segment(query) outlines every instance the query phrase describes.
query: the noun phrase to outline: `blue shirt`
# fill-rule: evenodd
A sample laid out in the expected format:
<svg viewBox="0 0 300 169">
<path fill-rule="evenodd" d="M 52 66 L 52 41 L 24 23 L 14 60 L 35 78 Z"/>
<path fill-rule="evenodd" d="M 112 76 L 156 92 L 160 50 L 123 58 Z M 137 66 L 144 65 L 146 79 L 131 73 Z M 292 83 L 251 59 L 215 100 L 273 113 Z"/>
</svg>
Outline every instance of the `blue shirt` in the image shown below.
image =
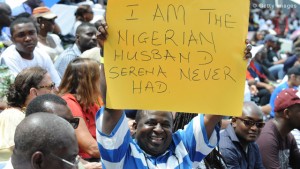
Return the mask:
<svg viewBox="0 0 300 169">
<path fill-rule="evenodd" d="M 70 62 L 74 59 L 80 56 L 81 54 L 81 52 L 76 44 L 74 44 L 74 45 L 68 48 L 62 52 L 55 62 L 54 65 L 60 77 L 62 78 L 67 67 Z"/>
<path fill-rule="evenodd" d="M 26 4 L 27 3 L 22 3 L 21 5 L 16 7 L 12 9 L 12 16 L 16 16 L 20 14 L 25 12 L 31 14 L 32 14 L 32 11 L 31 7 Z"/>
<path fill-rule="evenodd" d="M 127 120 L 124 113 L 110 135 L 106 135 L 100 131 L 102 131 L 102 123 L 104 107 L 102 107 L 97 113 L 96 118 L 97 136 L 97 140 L 100 151 L 103 168 L 112 169 L 140 169 L 147 168 L 154 169 L 152 168 L 169 169 L 184 169 L 195 168 L 199 166 L 202 159 L 211 152 L 213 148 L 217 145 L 219 138 L 219 130 L 217 126 L 210 139 L 207 138 L 203 115 L 196 116 L 184 129 L 173 133 L 172 138 L 173 139 L 171 145 L 165 153 L 157 157 L 146 154 L 139 146 L 134 139 L 131 138 Z"/>
<path fill-rule="evenodd" d="M 262 162 L 261 156 L 257 145 L 255 142 L 250 142 L 248 145 L 247 153 L 244 151 L 239 141 L 231 124 L 229 124 L 225 131 L 221 133 L 220 146 L 219 144 L 220 151 L 225 160 L 226 164 L 229 169 L 264 169 Z"/>
<path fill-rule="evenodd" d="M 269 104 L 270 104 L 271 108 L 271 109 L 270 115 L 273 119 L 275 115 L 274 109 L 275 107 L 274 103 L 275 105 L 275 100 L 277 96 L 281 91 L 286 89 L 289 88 L 288 83 L 289 82 L 286 82 L 276 87 L 272 93 L 271 96 Z M 297 89 L 297 86 L 292 87 L 295 89 Z"/>
</svg>

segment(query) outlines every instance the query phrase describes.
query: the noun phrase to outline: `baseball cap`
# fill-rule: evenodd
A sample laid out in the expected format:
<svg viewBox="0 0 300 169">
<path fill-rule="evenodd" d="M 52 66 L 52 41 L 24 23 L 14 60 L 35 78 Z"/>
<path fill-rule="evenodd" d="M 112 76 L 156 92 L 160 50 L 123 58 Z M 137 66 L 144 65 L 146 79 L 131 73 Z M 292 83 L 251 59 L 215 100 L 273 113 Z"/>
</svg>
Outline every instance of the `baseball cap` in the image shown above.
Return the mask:
<svg viewBox="0 0 300 169">
<path fill-rule="evenodd" d="M 34 8 L 32 15 L 37 18 L 40 17 L 47 19 L 53 19 L 57 18 L 57 15 L 51 12 L 49 8 L 47 7 L 36 7 L 38 8 Z"/>
<path fill-rule="evenodd" d="M 278 38 L 271 34 L 269 34 L 265 36 L 264 39 L 264 43 L 268 42 L 266 41 L 271 41 L 275 42 L 279 39 Z"/>
<path fill-rule="evenodd" d="M 298 90 L 291 88 L 283 90 L 277 95 L 277 96 L 275 100 L 275 106 L 274 111 L 277 112 L 285 109 L 291 106 L 296 104 L 300 104 L 300 92 Z"/>
</svg>

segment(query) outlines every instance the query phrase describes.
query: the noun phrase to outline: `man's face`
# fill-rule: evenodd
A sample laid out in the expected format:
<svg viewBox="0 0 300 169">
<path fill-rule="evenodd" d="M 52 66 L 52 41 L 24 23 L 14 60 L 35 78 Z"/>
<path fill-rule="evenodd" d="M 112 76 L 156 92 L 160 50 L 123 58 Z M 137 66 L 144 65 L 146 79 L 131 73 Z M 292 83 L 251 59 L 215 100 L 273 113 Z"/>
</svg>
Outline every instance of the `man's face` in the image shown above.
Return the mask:
<svg viewBox="0 0 300 169">
<path fill-rule="evenodd" d="M 77 36 L 77 42 L 81 51 L 82 52 L 83 52 L 97 46 L 97 42 L 96 33 L 97 31 L 95 27 L 90 27 L 86 26 L 85 28 L 84 26 Z"/>
<path fill-rule="evenodd" d="M 1 17 L 0 21 L 0 25 L 2 26 L 6 26 L 6 27 L 10 26 L 11 22 L 12 22 L 12 18 L 14 17 L 11 16 L 11 12 L 12 13 L 10 8 L 7 4 L 7 6 L 3 6 L 1 10 L 0 8 L 0 19 Z"/>
<path fill-rule="evenodd" d="M 16 46 L 16 48 L 19 52 L 28 53 L 30 53 L 29 54 L 33 52 L 37 44 L 37 32 L 35 26 L 32 24 L 34 23 L 22 23 L 14 25 L 13 29 L 12 40 Z"/>
<path fill-rule="evenodd" d="M 252 110 L 248 113 L 244 112 L 241 117 L 235 118 L 232 119 L 232 125 L 234 129 L 237 136 L 241 142 L 247 143 L 256 141 L 256 140 L 259 136 L 262 128 L 259 128 L 256 124 L 264 123 L 263 122 L 263 116 L 257 113 L 251 111 L 256 111 L 254 110 L 256 109 Z M 249 125 L 249 121 L 250 123 L 255 122 L 255 124 L 253 125 Z"/>
<path fill-rule="evenodd" d="M 138 145 L 147 153 L 153 156 L 158 156 L 164 153 L 168 148 L 172 140 L 172 131 L 173 123 L 172 114 L 167 112 L 156 111 L 154 112 L 148 112 L 143 114 L 142 117 L 138 123 L 137 121 L 137 126 L 136 135 L 135 135 Z"/>
</svg>

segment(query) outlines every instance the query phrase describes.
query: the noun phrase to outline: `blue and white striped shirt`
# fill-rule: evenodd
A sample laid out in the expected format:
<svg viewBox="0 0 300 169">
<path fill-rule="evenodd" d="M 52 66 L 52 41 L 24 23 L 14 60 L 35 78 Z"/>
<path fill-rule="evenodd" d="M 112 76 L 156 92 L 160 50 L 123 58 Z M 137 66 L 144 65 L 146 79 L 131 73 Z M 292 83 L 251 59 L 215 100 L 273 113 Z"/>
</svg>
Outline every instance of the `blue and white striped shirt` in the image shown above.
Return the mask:
<svg viewBox="0 0 300 169">
<path fill-rule="evenodd" d="M 208 140 L 204 124 L 203 115 L 196 116 L 185 128 L 174 133 L 172 137 L 173 139 L 169 148 L 164 154 L 157 157 L 154 157 L 145 153 L 139 146 L 134 139 L 131 138 L 126 116 L 124 113 L 110 135 L 106 135 L 100 131 L 102 131 L 102 125 L 104 106 L 97 112 L 96 118 L 97 136 L 97 140 L 102 160 L 103 168 L 110 169 L 138 169 L 147 168 L 154 169 L 152 168 L 169 169 L 180 169 L 197 168 L 204 157 L 212 151 L 212 150 L 217 144 L 219 140 L 219 129 L 217 126 L 210 139 Z"/>
</svg>

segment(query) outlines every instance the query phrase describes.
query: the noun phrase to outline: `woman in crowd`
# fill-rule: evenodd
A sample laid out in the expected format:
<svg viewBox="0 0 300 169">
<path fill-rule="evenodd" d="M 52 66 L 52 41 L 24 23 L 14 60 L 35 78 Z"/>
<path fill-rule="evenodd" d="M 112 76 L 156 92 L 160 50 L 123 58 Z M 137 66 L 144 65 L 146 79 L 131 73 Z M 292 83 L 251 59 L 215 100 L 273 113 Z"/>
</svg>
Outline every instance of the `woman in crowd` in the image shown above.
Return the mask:
<svg viewBox="0 0 300 169">
<path fill-rule="evenodd" d="M 76 58 L 70 62 L 68 66 L 62 79 L 61 84 L 59 88 L 59 93 L 66 101 L 72 112 L 74 117 L 78 117 L 80 119 L 78 128 L 75 131 L 79 146 L 79 155 L 84 159 L 91 162 L 99 161 L 100 155 L 97 144 L 96 140 L 96 136 L 95 117 L 96 113 L 103 104 L 100 93 L 100 71 L 98 62 L 94 60 L 86 58 Z"/>
<path fill-rule="evenodd" d="M 61 40 L 58 35 L 52 33 L 54 29 L 55 25 L 55 19 L 57 18 L 56 14 L 52 13 L 49 8 L 45 7 L 38 7 L 33 10 L 33 15 L 35 18 L 39 26 L 38 39 L 38 43 L 37 47 L 40 48 L 46 52 L 51 58 L 54 63 L 56 59 L 64 50 L 61 43 Z"/>
<path fill-rule="evenodd" d="M 24 118 L 25 116 L 24 110 L 31 100 L 37 96 L 43 94 L 54 93 L 56 90 L 55 84 L 51 80 L 50 74 L 48 74 L 46 70 L 40 67 L 32 67 L 22 70 L 16 77 L 14 83 L 10 85 L 7 95 L 8 108 L 0 113 L 0 139 L 1 137 L 0 144 L 0 161 L 4 161 L 9 159 L 9 158 L 12 153 L 12 149 L 14 145 L 14 135 L 16 127 Z"/>
<path fill-rule="evenodd" d="M 76 34 L 76 30 L 79 25 L 84 22 L 89 22 L 93 19 L 94 15 L 93 11 L 90 5 L 80 5 L 77 9 L 75 13 L 75 16 L 76 20 L 72 29 L 71 34 L 75 36 Z"/>
</svg>

